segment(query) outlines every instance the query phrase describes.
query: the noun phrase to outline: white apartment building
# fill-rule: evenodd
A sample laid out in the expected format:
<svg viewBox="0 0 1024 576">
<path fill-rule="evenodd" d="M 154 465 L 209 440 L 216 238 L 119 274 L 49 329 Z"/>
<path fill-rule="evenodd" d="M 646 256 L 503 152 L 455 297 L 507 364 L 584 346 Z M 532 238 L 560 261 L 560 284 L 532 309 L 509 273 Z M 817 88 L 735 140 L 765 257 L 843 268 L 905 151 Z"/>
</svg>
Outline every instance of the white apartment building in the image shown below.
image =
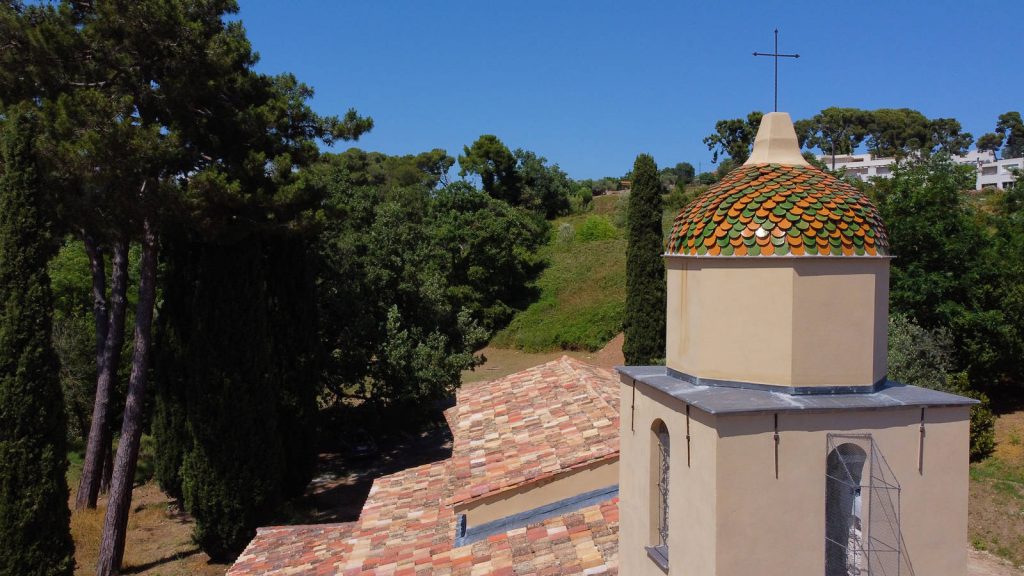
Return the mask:
<svg viewBox="0 0 1024 576">
<path fill-rule="evenodd" d="M 1024 158 L 1015 158 L 996 160 L 992 152 L 971 151 L 962 156 L 952 157 L 958 164 L 975 166 L 977 172 L 976 189 L 991 188 L 1006 189 L 1013 186 L 1015 179 L 1013 169 L 1024 170 Z M 851 155 L 835 155 L 834 169 L 846 168 L 846 173 L 865 181 L 872 177 L 881 177 L 886 178 L 891 176 L 891 165 L 895 162 L 895 158 L 874 157 L 870 154 L 855 154 Z M 819 155 L 818 158 L 830 168 L 834 167 L 832 155 Z"/>
</svg>

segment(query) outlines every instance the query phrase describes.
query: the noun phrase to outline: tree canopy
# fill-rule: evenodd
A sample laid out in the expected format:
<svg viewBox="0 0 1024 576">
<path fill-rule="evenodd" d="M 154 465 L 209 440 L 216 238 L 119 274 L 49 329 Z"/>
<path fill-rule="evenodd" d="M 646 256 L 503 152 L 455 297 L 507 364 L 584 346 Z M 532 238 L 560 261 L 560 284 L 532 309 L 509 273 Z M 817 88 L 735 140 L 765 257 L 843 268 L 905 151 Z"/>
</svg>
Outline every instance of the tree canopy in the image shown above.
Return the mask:
<svg viewBox="0 0 1024 576">
<path fill-rule="evenodd" d="M 721 156 L 727 156 L 741 164 L 749 157 L 763 113 L 758 111 L 753 111 L 745 119 L 739 118 L 718 121 L 715 126 L 715 132 L 704 138 L 703 142 L 713 153 L 713 162 L 717 163 Z"/>
</svg>

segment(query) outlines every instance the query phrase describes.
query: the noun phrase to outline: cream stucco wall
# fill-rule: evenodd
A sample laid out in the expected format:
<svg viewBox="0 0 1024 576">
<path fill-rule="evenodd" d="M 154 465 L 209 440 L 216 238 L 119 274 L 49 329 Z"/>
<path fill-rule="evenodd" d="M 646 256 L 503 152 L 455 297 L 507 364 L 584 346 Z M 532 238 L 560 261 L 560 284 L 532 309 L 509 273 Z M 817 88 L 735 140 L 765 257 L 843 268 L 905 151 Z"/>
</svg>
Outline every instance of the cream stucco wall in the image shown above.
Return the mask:
<svg viewBox="0 0 1024 576">
<path fill-rule="evenodd" d="M 625 382 L 621 387 L 619 508 L 620 514 L 619 541 L 619 574 L 633 576 L 664 576 L 664 572 L 647 556 L 646 547 L 657 543 L 651 541 L 652 527 L 656 527 L 656 509 L 651 508 L 652 496 L 650 477 L 652 456 L 651 429 L 657 418 L 664 422 L 669 432 L 671 453 L 669 503 L 671 522 L 669 536 L 669 576 L 711 576 L 715 574 L 715 520 L 716 446 L 715 417 L 691 408 L 690 423 L 690 460 L 687 466 L 686 417 L 685 407 L 673 399 L 656 393 L 649 395 L 638 389 L 633 405 L 632 386 Z"/>
<path fill-rule="evenodd" d="M 920 408 L 816 413 L 783 413 L 779 415 L 779 479 L 774 474 L 773 414 L 743 415 L 718 418 L 717 507 L 718 576 L 821 574 L 824 568 L 825 471 L 828 433 L 869 434 L 900 484 L 900 526 L 904 542 L 905 559 L 916 574 L 935 576 L 963 576 L 966 572 L 969 436 L 969 407 L 925 408 L 925 434 L 922 472 L 918 471 L 921 442 Z M 905 564 L 900 573 L 910 573 Z"/>
<path fill-rule="evenodd" d="M 455 509 L 455 514 L 465 514 L 468 528 L 530 510 L 584 493 L 616 485 L 619 479 L 618 458 L 612 457 L 603 459 L 550 477 L 457 505 Z"/>
<path fill-rule="evenodd" d="M 671 437 L 669 576 L 818 575 L 824 572 L 825 482 L 828 434 L 870 434 L 901 486 L 901 525 L 905 555 L 917 575 L 964 576 L 966 568 L 969 424 L 969 407 L 926 408 L 923 452 L 920 432 L 921 408 L 819 412 L 784 412 L 779 414 L 779 478 L 775 477 L 774 413 L 712 416 L 695 408 L 690 409 L 690 463 L 687 467 L 686 404 L 639 383 L 634 390 L 631 379 L 623 376 L 621 414 L 619 573 L 640 576 L 664 574 L 646 552 L 653 524 L 650 429 L 657 418 L 665 422 Z M 919 455 L 924 466 L 918 471 Z"/>
<path fill-rule="evenodd" d="M 887 258 L 771 257 L 724 257 L 712 258 L 669 256 L 667 260 L 667 306 L 666 363 L 671 369 L 702 378 L 784 386 L 869 386 L 886 376 L 886 363 L 889 262 Z"/>
</svg>

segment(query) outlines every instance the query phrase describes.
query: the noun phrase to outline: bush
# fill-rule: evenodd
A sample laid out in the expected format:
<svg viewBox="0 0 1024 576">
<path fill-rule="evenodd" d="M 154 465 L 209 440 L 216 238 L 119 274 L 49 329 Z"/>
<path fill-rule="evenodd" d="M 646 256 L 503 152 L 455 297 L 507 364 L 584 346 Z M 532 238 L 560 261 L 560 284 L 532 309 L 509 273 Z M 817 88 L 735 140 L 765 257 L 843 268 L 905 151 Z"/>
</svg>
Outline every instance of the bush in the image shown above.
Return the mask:
<svg viewBox="0 0 1024 576">
<path fill-rule="evenodd" d="M 616 239 L 619 235 L 618 230 L 606 217 L 593 215 L 588 217 L 580 227 L 576 234 L 576 238 L 581 242 L 586 242 Z"/>
<path fill-rule="evenodd" d="M 979 460 L 991 454 L 995 444 L 994 429 L 994 418 L 988 397 L 972 388 L 965 372 L 950 373 L 953 362 L 953 341 L 948 331 L 941 329 L 930 331 L 920 326 L 902 314 L 891 314 L 889 320 L 889 341 L 888 356 L 889 378 L 899 382 L 958 394 L 979 400 L 982 404 L 971 407 L 971 434 L 970 454 L 972 460 Z"/>
<path fill-rule="evenodd" d="M 992 454 L 995 448 L 995 417 L 990 407 L 990 399 L 984 394 L 972 389 L 966 372 L 961 372 L 947 376 L 944 390 L 978 400 L 982 403 L 972 407 L 970 417 L 970 460 L 979 461 Z"/>
<path fill-rule="evenodd" d="M 575 238 L 575 230 L 571 223 L 564 222 L 559 226 L 556 239 L 559 244 L 571 244 Z"/>
<path fill-rule="evenodd" d="M 588 209 L 590 206 L 593 198 L 593 194 L 592 190 L 588 187 L 583 186 L 578 188 L 576 196 L 579 200 L 581 208 L 584 210 Z"/>
<path fill-rule="evenodd" d="M 680 210 L 695 199 L 701 190 L 702 192 L 705 188 L 701 186 L 695 187 L 688 187 L 684 185 L 677 184 L 665 198 L 665 205 L 667 209 L 674 214 Z"/>
</svg>

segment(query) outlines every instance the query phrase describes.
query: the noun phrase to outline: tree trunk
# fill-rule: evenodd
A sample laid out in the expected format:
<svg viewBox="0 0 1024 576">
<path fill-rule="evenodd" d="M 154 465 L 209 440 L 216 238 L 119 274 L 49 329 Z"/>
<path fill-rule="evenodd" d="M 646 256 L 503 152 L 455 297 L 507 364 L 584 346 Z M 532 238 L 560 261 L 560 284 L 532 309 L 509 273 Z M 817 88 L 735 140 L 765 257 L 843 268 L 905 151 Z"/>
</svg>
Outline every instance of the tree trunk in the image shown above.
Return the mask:
<svg viewBox="0 0 1024 576">
<path fill-rule="evenodd" d="M 113 448 L 112 444 L 109 440 L 105 447 L 105 454 L 104 463 L 99 490 L 100 494 L 105 494 L 109 493 L 113 467 Z M 110 435 L 110 431 L 108 426 L 108 439 Z"/>
<path fill-rule="evenodd" d="M 143 429 L 143 416 L 147 379 L 155 296 L 157 241 L 151 222 L 148 218 L 143 221 L 142 249 L 132 365 L 119 444 L 115 460 L 110 495 L 104 521 L 97 571 L 97 576 L 112 576 L 118 574 L 123 556 L 127 525 L 141 436 Z"/>
<path fill-rule="evenodd" d="M 82 239 L 89 259 L 92 282 L 93 308 L 96 339 L 96 365 L 98 374 L 102 366 L 104 348 L 108 332 L 108 303 L 106 293 L 106 275 L 104 257 L 102 249 L 91 235 L 85 233 Z"/>
<path fill-rule="evenodd" d="M 94 406 L 81 477 L 76 499 L 76 509 L 95 508 L 103 475 L 103 466 L 111 444 L 110 415 L 110 399 L 114 381 L 120 362 L 120 355 L 125 333 L 125 315 L 127 306 L 128 262 L 128 240 L 120 240 L 115 244 L 112 259 L 113 268 L 111 291 L 111 306 L 102 356 L 99 363 Z"/>
</svg>

